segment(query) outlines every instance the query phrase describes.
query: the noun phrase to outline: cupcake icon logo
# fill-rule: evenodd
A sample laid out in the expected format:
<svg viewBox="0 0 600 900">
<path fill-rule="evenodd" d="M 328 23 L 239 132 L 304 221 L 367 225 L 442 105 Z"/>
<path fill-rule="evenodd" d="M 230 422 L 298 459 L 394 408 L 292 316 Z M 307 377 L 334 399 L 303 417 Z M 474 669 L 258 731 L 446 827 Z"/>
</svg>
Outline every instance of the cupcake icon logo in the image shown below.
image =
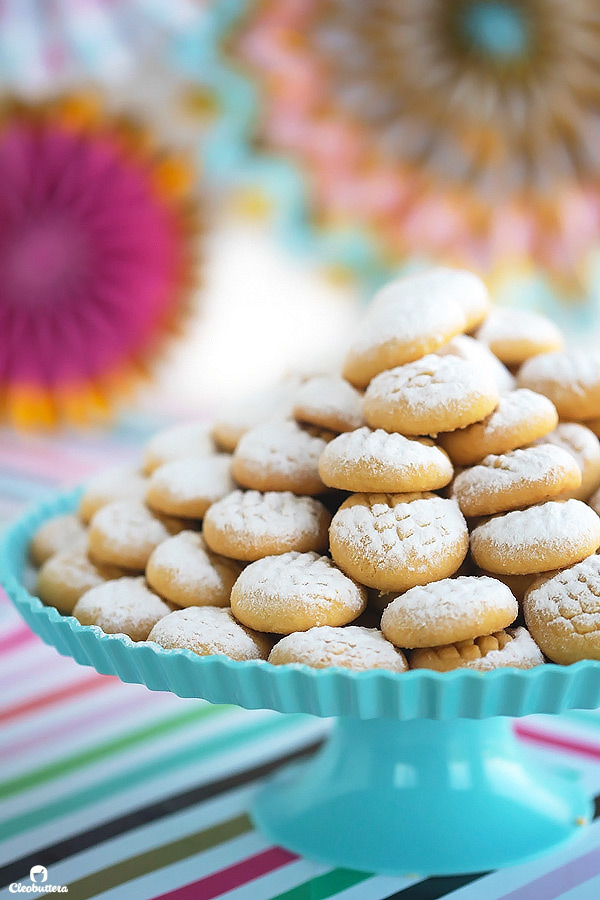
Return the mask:
<svg viewBox="0 0 600 900">
<path fill-rule="evenodd" d="M 42 865 L 35 865 L 31 867 L 29 874 L 29 883 L 19 882 L 14 882 L 9 885 L 9 892 L 15 894 L 29 894 L 68 893 L 69 889 L 67 885 L 57 885 L 48 883 L 48 870 Z"/>
<path fill-rule="evenodd" d="M 41 865 L 36 865 L 31 868 L 30 873 L 30 878 L 32 882 L 36 883 L 44 883 L 47 881 L 48 875 L 47 869 Z"/>
</svg>

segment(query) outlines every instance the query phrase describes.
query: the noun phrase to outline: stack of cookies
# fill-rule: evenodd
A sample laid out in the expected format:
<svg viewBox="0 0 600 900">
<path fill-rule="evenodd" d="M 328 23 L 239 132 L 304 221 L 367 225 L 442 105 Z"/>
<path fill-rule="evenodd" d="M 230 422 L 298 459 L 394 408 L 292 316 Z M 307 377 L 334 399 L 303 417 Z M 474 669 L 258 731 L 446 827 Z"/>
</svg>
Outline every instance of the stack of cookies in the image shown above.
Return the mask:
<svg viewBox="0 0 600 900">
<path fill-rule="evenodd" d="M 409 668 L 488 670 L 504 666 L 530 668 L 549 660 L 567 664 L 583 658 L 600 659 L 600 473 L 600 356 L 564 350 L 561 334 L 550 321 L 534 313 L 491 308 L 484 284 L 471 272 L 439 268 L 392 282 L 375 295 L 340 374 L 290 379 L 226 412 L 210 427 L 192 422 L 157 434 L 146 447 L 139 469 L 114 469 L 88 482 L 76 514 L 47 521 L 33 538 L 29 554 L 38 567 L 39 597 L 86 625 L 202 655 L 223 654 L 239 660 L 262 659 L 273 663 L 403 671 Z"/>
</svg>

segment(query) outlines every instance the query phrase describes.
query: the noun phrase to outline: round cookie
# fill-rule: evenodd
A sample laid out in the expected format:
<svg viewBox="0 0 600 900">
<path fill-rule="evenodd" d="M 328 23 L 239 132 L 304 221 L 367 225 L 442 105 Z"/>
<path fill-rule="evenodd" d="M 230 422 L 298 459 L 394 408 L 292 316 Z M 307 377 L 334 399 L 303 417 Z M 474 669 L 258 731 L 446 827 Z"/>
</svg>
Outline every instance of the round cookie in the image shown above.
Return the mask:
<svg viewBox="0 0 600 900">
<path fill-rule="evenodd" d="M 218 447 L 229 452 L 233 452 L 242 436 L 252 428 L 267 421 L 291 418 L 295 394 L 304 379 L 293 374 L 267 390 L 260 391 L 233 403 L 220 414 L 212 429 L 212 436 Z"/>
<path fill-rule="evenodd" d="M 347 499 L 334 516 L 330 528 L 330 549 L 332 557 L 342 570 L 361 583 L 381 591 L 405 591 L 412 587 L 451 576 L 462 564 L 468 549 L 468 533 L 465 521 L 455 500 L 442 498 L 429 493 L 401 494 L 377 494 L 357 493 Z"/>
<path fill-rule="evenodd" d="M 537 440 L 536 445 L 551 444 L 561 448 L 571 454 L 580 468 L 581 480 L 580 485 L 561 494 L 561 499 L 567 499 L 571 498 L 585 500 L 600 487 L 600 442 L 594 433 L 587 427 L 577 423 L 566 422 L 558 424 L 554 430 L 544 437 Z"/>
<path fill-rule="evenodd" d="M 462 471 L 455 479 L 453 485 L 453 494 L 465 516 L 469 517 L 490 515 L 542 502 L 563 495 L 564 491 L 576 489 L 581 483 L 581 471 L 572 455 L 560 447 L 547 444 L 510 451 L 501 455 L 490 455 L 484 458 L 480 464 Z"/>
<path fill-rule="evenodd" d="M 149 634 L 148 640 L 156 643 L 165 649 L 185 649 L 202 656 L 223 655 L 239 661 L 260 660 L 268 657 L 273 641 L 269 636 L 255 632 L 236 621 L 230 608 L 205 606 L 199 607 L 194 606 L 184 609 L 176 610 L 158 622 Z"/>
<path fill-rule="evenodd" d="M 381 629 L 385 637 L 399 648 L 423 648 L 454 643 L 497 632 L 511 624 L 518 615 L 518 603 L 506 585 L 493 578 L 468 576 L 445 579 L 422 586 L 415 587 L 393 600 L 384 610 L 381 622 Z"/>
<path fill-rule="evenodd" d="M 374 431 L 366 426 L 354 431 L 339 435 L 326 446 L 321 455 L 319 463 L 319 474 L 323 482 L 330 487 L 353 492 L 405 493 L 435 490 L 448 484 L 452 478 L 453 468 L 447 454 L 428 439 L 416 439 L 378 429 Z"/>
<path fill-rule="evenodd" d="M 592 419 L 600 416 L 600 355 L 586 350 L 570 350 L 565 352 L 548 353 L 534 357 L 523 364 L 517 376 L 519 386 L 531 389 L 547 396 L 554 404 L 561 418 L 581 420 Z"/>
<path fill-rule="evenodd" d="M 246 567 L 234 585 L 231 596 L 231 609 L 236 618 L 245 625 L 258 631 L 288 634 L 322 625 L 341 626 L 353 621 L 362 613 L 366 606 L 366 590 L 338 569 L 330 559 L 313 552 L 305 553 L 290 552 L 256 561 Z"/>
<path fill-rule="evenodd" d="M 528 574 L 546 571 L 571 565 L 594 553 L 600 545 L 600 517 L 583 502 L 571 499 L 566 501 L 551 501 L 522 510 L 518 510 L 494 517 L 475 528 L 471 535 L 471 553 L 476 564 L 487 571 L 511 574 Z"/>
<path fill-rule="evenodd" d="M 91 588 L 104 583 L 106 579 L 101 569 L 93 564 L 89 559 L 85 550 L 81 547 L 73 549 L 63 550 L 55 554 L 46 560 L 38 573 L 37 580 L 37 594 L 44 603 L 55 607 L 63 614 L 71 614 L 76 603 L 83 594 Z"/>
<path fill-rule="evenodd" d="M 279 420 L 262 424 L 250 429 L 240 440 L 233 455 L 232 472 L 234 478 L 241 486 L 260 491 L 288 491 L 300 495 L 313 495 L 325 491 L 325 487 L 319 476 L 318 469 L 319 458 L 327 443 L 323 437 L 315 436 L 292 421 Z"/>
<path fill-rule="evenodd" d="M 363 404 L 365 417 L 369 426 L 409 435 L 437 434 L 442 431 L 451 431 L 480 421 L 498 406 L 499 394 L 492 376 L 472 363 L 451 355 L 441 356 L 431 354 L 413 362 L 384 372 L 373 378 L 366 391 Z"/>
<path fill-rule="evenodd" d="M 163 523 L 153 516 L 150 510 L 141 502 L 122 500 L 107 504 L 95 514 L 90 524 L 89 537 L 89 552 L 95 562 L 112 565 L 139 572 L 143 572 L 150 555 L 157 546 L 169 537 L 169 532 Z"/>
<path fill-rule="evenodd" d="M 376 296 L 361 325 L 360 332 L 346 357 L 342 371 L 343 377 L 359 388 L 365 388 L 372 378 L 380 372 L 414 361 L 432 352 L 466 328 L 467 320 L 464 309 L 456 298 L 456 291 L 451 284 L 451 279 L 436 277 L 432 279 L 429 273 L 395 281 L 384 287 Z"/>
<path fill-rule="evenodd" d="M 149 480 L 146 495 L 146 502 L 150 508 L 160 514 L 201 520 L 209 506 L 226 495 L 236 487 L 230 474 L 231 458 L 228 454 L 219 454 L 205 458 L 183 458 L 165 464 L 154 471 Z"/>
<path fill-rule="evenodd" d="M 96 625 L 108 634 L 123 634 L 128 636 L 134 641 L 145 641 L 156 623 L 171 612 L 172 607 L 147 588 L 143 578 L 123 577 L 94 587 L 81 596 L 75 605 L 72 613 L 82 625 Z"/>
<path fill-rule="evenodd" d="M 596 554 L 568 568 L 537 580 L 528 590 L 523 601 L 523 608 L 527 626 L 536 641 L 547 657 L 555 663 L 567 665 L 582 659 L 600 660 L 600 556 Z"/>
<path fill-rule="evenodd" d="M 205 516 L 203 524 L 203 534 L 207 544 L 214 552 L 242 561 L 254 561 L 264 557 L 294 550 L 301 552 L 327 550 L 328 532 L 331 515 L 319 500 L 309 497 L 299 497 L 289 491 L 261 493 L 257 491 L 237 491 L 233 492 L 210 507 Z"/>
<path fill-rule="evenodd" d="M 497 307 L 492 309 L 477 333 L 477 339 L 486 345 L 501 362 L 509 366 L 518 366 L 533 356 L 550 352 L 562 350 L 564 342 L 561 332 L 555 324 L 544 315 L 527 310 Z"/>
<path fill-rule="evenodd" d="M 232 560 L 213 553 L 206 545 L 202 536 L 194 531 L 183 531 L 175 536 L 169 538 L 157 547 L 149 558 L 146 568 L 146 577 L 150 587 L 165 599 L 180 607 L 197 606 L 207 606 L 224 607 L 229 606 L 230 594 L 234 583 L 241 571 L 241 566 Z"/>
<path fill-rule="evenodd" d="M 294 398 L 293 414 L 297 422 L 316 425 L 338 433 L 351 431 L 364 425 L 364 418 L 362 410 L 362 396 L 350 383 L 339 377 L 322 375 L 313 377 L 307 380 L 298 388 Z"/>
<path fill-rule="evenodd" d="M 66 514 L 46 520 L 36 531 L 29 545 L 29 556 L 34 566 L 39 567 L 49 558 L 60 551 L 87 547 L 87 531 L 77 516 L 73 514 Z"/>
<path fill-rule="evenodd" d="M 448 454 L 455 465 L 467 466 L 478 462 L 490 454 L 499 455 L 526 445 L 551 432 L 558 423 L 558 415 L 554 406 L 545 396 L 526 389 L 518 389 L 500 397 L 497 408 L 482 421 L 458 430 L 438 435 L 438 441 Z"/>
<path fill-rule="evenodd" d="M 453 355 L 487 370 L 494 380 L 500 394 L 506 393 L 516 388 L 516 380 L 511 373 L 490 350 L 487 346 L 474 338 L 467 335 L 459 334 L 435 351 L 437 355 Z"/>
<path fill-rule="evenodd" d="M 144 448 L 143 459 L 143 470 L 148 476 L 157 468 L 167 463 L 178 459 L 191 457 L 204 458 L 213 455 L 216 451 L 211 435 L 211 427 L 205 423 L 197 422 L 185 422 L 160 431 L 153 436 Z"/>
<path fill-rule="evenodd" d="M 296 632 L 282 638 L 273 648 L 268 658 L 269 662 L 275 665 L 301 664 L 316 668 L 339 667 L 358 671 L 381 669 L 402 672 L 407 671 L 408 665 L 402 652 L 387 640 L 378 629 L 351 625 L 344 627 L 319 626 L 303 632 Z"/>
<path fill-rule="evenodd" d="M 147 485 L 147 480 L 135 467 L 128 466 L 115 466 L 100 472 L 87 480 L 84 485 L 78 508 L 79 516 L 84 523 L 88 524 L 96 512 L 104 506 L 116 500 L 124 500 L 143 501 Z"/>
<path fill-rule="evenodd" d="M 527 630 L 521 627 L 520 627 L 444 646 L 416 649 L 409 654 L 409 664 L 411 669 L 431 669 L 441 672 L 446 672 L 461 668 L 484 671 L 505 667 L 511 667 L 521 669 L 530 669 L 545 662 L 543 654 Z"/>
</svg>

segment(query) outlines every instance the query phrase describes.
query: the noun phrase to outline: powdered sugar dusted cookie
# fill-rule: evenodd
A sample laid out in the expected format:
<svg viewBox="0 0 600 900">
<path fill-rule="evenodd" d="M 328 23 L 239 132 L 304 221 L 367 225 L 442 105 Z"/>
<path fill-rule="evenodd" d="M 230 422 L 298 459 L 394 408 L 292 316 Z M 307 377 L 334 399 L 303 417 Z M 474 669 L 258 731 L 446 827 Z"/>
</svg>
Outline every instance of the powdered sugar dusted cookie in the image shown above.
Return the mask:
<svg viewBox="0 0 600 900">
<path fill-rule="evenodd" d="M 163 523 L 157 519 L 145 505 L 139 502 L 124 500 L 111 502 L 97 512 L 90 523 L 89 538 L 89 551 L 95 562 L 118 566 L 133 571 L 143 572 L 150 555 L 158 545 L 169 537 L 169 532 Z"/>
<path fill-rule="evenodd" d="M 268 661 L 275 665 L 295 663 L 307 665 L 315 668 L 340 667 L 358 671 L 372 669 L 385 669 L 398 672 L 407 671 L 408 665 L 402 652 L 387 640 L 378 629 L 351 625 L 342 628 L 327 626 L 315 627 L 303 632 L 295 632 L 281 639 L 275 646 L 269 656 Z"/>
<path fill-rule="evenodd" d="M 127 635 L 134 641 L 146 640 L 154 625 L 171 611 L 172 607 L 147 588 L 143 578 L 123 577 L 97 586 L 87 591 L 77 602 L 72 613 L 82 625 L 96 625 L 106 633 Z"/>
<path fill-rule="evenodd" d="M 452 477 L 453 467 L 446 453 L 434 444 L 432 440 L 411 438 L 395 433 L 390 434 L 382 429 L 373 430 L 363 427 L 355 431 L 339 435 L 325 447 L 319 461 L 319 474 L 324 483 L 331 487 L 354 492 L 370 492 L 397 493 L 435 490 L 448 484 Z"/>
<path fill-rule="evenodd" d="M 234 585 L 231 596 L 231 611 L 240 622 L 259 631 L 286 634 L 322 625 L 341 626 L 355 620 L 366 607 L 366 590 L 338 569 L 329 558 L 315 553 L 291 552 L 258 560 L 246 567 Z"/>
<path fill-rule="evenodd" d="M 70 614 L 75 604 L 82 595 L 91 588 L 101 584 L 106 580 L 102 571 L 89 560 L 85 549 L 80 547 L 60 551 L 46 560 L 39 571 L 37 581 L 37 594 L 46 604 L 54 606 L 63 614 Z"/>
<path fill-rule="evenodd" d="M 459 577 L 445 579 L 423 586 L 414 587 L 392 601 L 384 610 L 381 622 L 381 629 L 386 638 L 399 647 L 408 648 L 437 646 L 474 638 L 501 630 L 511 624 L 518 614 L 518 603 L 508 588 L 497 579 L 486 577 Z"/>
<path fill-rule="evenodd" d="M 260 391 L 233 403 L 220 414 L 212 430 L 213 439 L 222 450 L 233 452 L 242 436 L 252 428 L 267 421 L 291 418 L 295 394 L 303 379 L 292 374 L 269 389 Z"/>
<path fill-rule="evenodd" d="M 570 664 L 582 659 L 600 659 L 600 556 L 594 555 L 570 567 L 535 582 L 526 593 L 523 604 L 526 623 L 535 640 L 548 658 L 557 663 Z"/>
<path fill-rule="evenodd" d="M 325 491 L 325 487 L 318 474 L 318 462 L 327 442 L 324 438 L 311 434 L 295 422 L 280 420 L 263 424 L 249 430 L 241 439 L 233 455 L 232 474 L 241 486 L 261 491 L 289 491 L 301 495 L 312 495 Z"/>
<path fill-rule="evenodd" d="M 207 607 L 191 607 L 175 611 L 161 620 L 151 631 L 148 640 L 153 641 L 166 649 L 187 649 L 201 656 L 224 655 L 239 661 L 266 659 L 272 647 L 272 639 L 263 634 L 255 632 L 236 621 L 230 608 Z"/>
<path fill-rule="evenodd" d="M 126 500 L 143 501 L 147 485 L 147 480 L 135 467 L 128 466 L 115 466 L 100 472 L 86 481 L 79 504 L 79 516 L 84 523 L 89 523 L 94 514 L 105 505 L 116 500 Z"/>
<path fill-rule="evenodd" d="M 533 358 L 524 363 L 518 374 L 518 382 L 521 387 L 529 388 L 547 396 L 554 404 L 561 418 L 584 420 L 600 416 L 600 354 L 578 349 L 561 352 L 544 354 Z"/>
<path fill-rule="evenodd" d="M 36 530 L 29 547 L 29 555 L 32 562 L 37 568 L 54 554 L 63 550 L 72 550 L 87 547 L 87 531 L 77 516 L 73 514 L 66 514 L 47 520 Z"/>
<path fill-rule="evenodd" d="M 367 422 L 373 428 L 383 428 L 387 431 L 397 431 L 403 434 L 436 434 L 440 431 L 451 431 L 479 421 L 489 414 L 498 405 L 499 395 L 493 378 L 485 371 L 457 356 L 438 356 L 431 354 L 406 365 L 395 368 L 376 376 L 367 388 L 363 405 Z"/>
<path fill-rule="evenodd" d="M 518 366 L 531 357 L 545 353 L 561 350 L 564 345 L 562 334 L 555 324 L 544 315 L 526 310 L 496 307 L 492 309 L 477 333 L 477 339 L 487 345 L 496 357 L 509 366 Z"/>
<path fill-rule="evenodd" d="M 299 497 L 288 491 L 261 493 L 257 491 L 241 491 L 237 490 L 210 507 L 203 521 L 203 533 L 208 546 L 218 553 L 237 560 L 251 561 L 293 550 L 302 552 L 327 550 L 328 526 L 332 516 L 319 501 L 309 497 Z"/>
<path fill-rule="evenodd" d="M 490 350 L 485 344 L 467 335 L 459 334 L 435 351 L 437 355 L 450 355 L 457 356 L 482 368 L 487 370 L 494 380 L 500 395 L 516 388 L 516 380 L 511 373 Z"/>
<path fill-rule="evenodd" d="M 438 440 L 455 464 L 467 466 L 478 462 L 490 454 L 502 454 L 530 443 L 552 431 L 558 423 L 558 415 L 554 406 L 546 397 L 529 390 L 519 389 L 500 397 L 497 408 L 482 421 L 458 430 L 439 435 Z"/>
<path fill-rule="evenodd" d="M 511 451 L 501 455 L 489 455 L 478 465 L 465 470 L 456 477 L 453 486 L 453 494 L 465 516 L 478 516 L 489 515 L 542 502 L 577 488 L 581 483 L 581 472 L 573 456 L 560 447 L 547 444 Z"/>
<path fill-rule="evenodd" d="M 504 573 L 489 573 L 485 570 L 481 569 L 477 569 L 475 574 L 495 578 L 505 584 L 520 604 L 524 597 L 526 592 L 536 580 L 545 575 L 554 573 L 534 573 L 523 575 L 512 575 Z"/>
<path fill-rule="evenodd" d="M 146 496 L 146 503 L 155 511 L 168 515 L 196 519 L 201 519 L 210 505 L 228 494 L 235 486 L 230 473 L 231 465 L 231 456 L 224 454 L 220 454 L 205 458 L 186 458 L 167 463 L 155 470 L 149 480 Z"/>
<path fill-rule="evenodd" d="M 241 571 L 241 566 L 232 560 L 218 555 L 209 550 L 200 534 L 192 531 L 183 531 L 158 545 L 151 555 L 146 568 L 146 578 L 151 587 L 162 597 L 178 606 L 211 606 L 224 607 L 228 606 L 232 587 Z"/>
<path fill-rule="evenodd" d="M 560 424 L 550 433 L 536 442 L 537 445 L 550 444 L 562 448 L 574 458 L 580 469 L 581 479 L 580 485 L 564 492 L 560 499 L 572 498 L 586 500 L 600 487 L 600 442 L 596 436 L 589 428 L 577 423 L 566 422 Z"/>
<path fill-rule="evenodd" d="M 487 571 L 512 574 L 528 574 L 546 571 L 571 565 L 594 553 L 600 545 L 600 519 L 593 510 L 580 501 L 571 499 L 563 502 L 553 501 L 497 516 L 475 528 L 471 535 L 471 552 L 476 564 Z"/>
<path fill-rule="evenodd" d="M 145 447 L 143 457 L 143 468 L 145 473 L 149 475 L 158 467 L 177 459 L 189 457 L 203 458 L 211 455 L 216 452 L 211 435 L 211 427 L 205 423 L 197 422 L 185 422 L 160 431 L 152 437 Z"/>
<path fill-rule="evenodd" d="M 350 383 L 339 377 L 322 375 L 309 378 L 298 388 L 294 398 L 293 413 L 297 422 L 316 425 L 335 432 L 347 432 L 361 427 L 364 423 L 362 408 L 362 396 Z"/>
<path fill-rule="evenodd" d="M 330 548 L 332 556 L 341 569 L 361 583 L 381 591 L 403 591 L 415 586 L 448 577 L 457 570 L 465 558 L 468 548 L 467 526 L 456 501 L 427 493 L 403 494 L 379 494 L 357 493 L 346 500 L 334 516 L 330 528 Z"/>
<path fill-rule="evenodd" d="M 416 649 L 409 654 L 410 669 L 425 668 L 445 672 L 460 668 L 473 669 L 479 671 L 488 671 L 503 667 L 512 667 L 520 669 L 530 669 L 545 662 L 543 654 L 529 633 L 525 628 L 520 627 L 444 646 L 425 649 Z"/>
</svg>

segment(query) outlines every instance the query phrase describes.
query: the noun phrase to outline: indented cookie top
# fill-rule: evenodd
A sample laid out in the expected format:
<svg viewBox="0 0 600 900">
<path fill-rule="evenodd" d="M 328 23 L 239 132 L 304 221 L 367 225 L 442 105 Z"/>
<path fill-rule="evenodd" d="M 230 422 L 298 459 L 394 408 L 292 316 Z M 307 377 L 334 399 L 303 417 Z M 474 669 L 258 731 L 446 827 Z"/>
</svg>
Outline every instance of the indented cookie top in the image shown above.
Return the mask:
<svg viewBox="0 0 600 900">
<path fill-rule="evenodd" d="M 366 590 L 340 571 L 330 559 L 313 552 L 307 553 L 290 552 L 256 561 L 246 567 L 234 585 L 231 597 L 231 607 L 235 617 L 248 626 L 260 631 L 287 634 L 297 631 L 304 631 L 319 625 L 344 625 L 356 619 L 366 606 Z"/>
<path fill-rule="evenodd" d="M 500 395 L 514 389 L 517 381 L 511 373 L 490 350 L 484 343 L 467 335 L 459 334 L 435 351 L 438 356 L 451 355 L 456 356 L 487 370 L 494 380 Z"/>
<path fill-rule="evenodd" d="M 56 553 L 63 550 L 87 547 L 87 531 L 78 517 L 72 514 L 66 514 L 47 520 L 36 530 L 29 547 L 29 555 L 33 564 L 39 567 L 49 558 Z"/>
<path fill-rule="evenodd" d="M 189 518 L 202 518 L 209 506 L 233 490 L 235 486 L 230 473 L 231 465 L 231 457 L 225 453 L 203 458 L 186 458 L 175 460 L 156 469 L 150 477 L 146 494 L 146 501 L 151 508 L 161 513 Z"/>
<path fill-rule="evenodd" d="M 38 574 L 37 583 L 38 596 L 46 603 L 56 607 L 62 614 L 70 614 L 75 604 L 81 595 L 91 588 L 104 582 L 105 578 L 102 572 L 89 560 L 85 549 L 78 547 L 60 551 L 47 559 L 42 566 Z"/>
<path fill-rule="evenodd" d="M 338 376 L 324 375 L 310 378 L 299 387 L 294 395 L 293 414 L 298 422 L 317 425 L 335 432 L 344 432 L 351 431 L 364 425 L 364 418 L 362 410 L 362 396 L 351 384 Z"/>
<path fill-rule="evenodd" d="M 472 363 L 452 355 L 442 356 L 431 354 L 414 362 L 381 373 L 372 380 L 366 391 L 363 406 L 368 425 L 410 435 L 434 434 L 460 428 L 482 419 L 495 409 L 499 400 L 498 390 L 492 377 Z"/>
<path fill-rule="evenodd" d="M 318 474 L 319 458 L 327 443 L 324 438 L 313 435 L 293 421 L 279 420 L 262 424 L 251 429 L 241 438 L 233 456 L 232 473 L 237 482 L 242 486 L 261 491 L 290 491 L 296 494 L 315 494 L 323 492 L 325 488 Z"/>
<path fill-rule="evenodd" d="M 124 577 L 104 583 L 86 592 L 78 601 L 73 610 L 73 614 L 82 625 L 97 625 L 106 633 L 127 635 L 134 641 L 146 640 L 153 626 L 171 611 L 172 607 L 147 588 L 143 578 Z"/>
<path fill-rule="evenodd" d="M 354 670 L 385 669 L 398 672 L 406 671 L 408 666 L 403 654 L 387 640 L 378 629 L 352 625 L 341 628 L 328 626 L 315 627 L 303 632 L 296 632 L 281 639 L 275 646 L 269 655 L 268 662 L 277 665 L 294 663 L 307 665 L 315 668 L 340 667 Z"/>
<path fill-rule="evenodd" d="M 82 521 L 88 523 L 96 512 L 104 506 L 115 500 L 143 500 L 147 485 L 147 479 L 139 473 L 137 469 L 129 465 L 122 465 L 109 468 L 91 477 L 85 482 L 82 495 L 79 504 L 79 514 Z"/>
<path fill-rule="evenodd" d="M 535 582 L 526 593 L 523 603 L 524 612 L 527 625 L 538 644 L 547 656 L 556 663 L 569 664 L 581 659 L 600 659 L 600 557 L 595 554 L 577 564 Z"/>
<path fill-rule="evenodd" d="M 211 427 L 205 423 L 197 422 L 185 422 L 160 431 L 152 437 L 145 447 L 143 458 L 143 468 L 146 474 L 151 474 L 155 469 L 164 464 L 183 457 L 204 457 L 212 455 L 216 450 L 211 435 Z"/>
<path fill-rule="evenodd" d="M 270 388 L 242 398 L 231 405 L 221 412 L 212 429 L 213 438 L 221 449 L 233 452 L 242 436 L 250 429 L 269 420 L 291 418 L 295 393 L 304 379 L 295 375 L 291 375 Z"/>
<path fill-rule="evenodd" d="M 107 504 L 95 514 L 90 525 L 89 536 L 89 549 L 95 561 L 123 567 L 132 570 L 143 571 L 150 555 L 157 545 L 169 537 L 169 532 L 162 522 L 155 518 L 147 507 L 140 502 L 123 500 Z"/>
<path fill-rule="evenodd" d="M 493 308 L 477 333 L 478 340 L 486 344 L 496 356 L 504 363 L 511 366 L 517 366 L 533 356 L 563 349 L 564 342 L 561 332 L 553 322 L 544 315 L 526 310 L 507 308 Z"/>
<path fill-rule="evenodd" d="M 563 449 L 573 457 L 580 469 L 581 479 L 579 486 L 563 495 L 565 500 L 569 497 L 586 500 L 600 487 L 600 442 L 595 434 L 588 428 L 580 424 L 571 422 L 560 423 L 552 432 L 535 442 L 538 446 L 545 445 L 554 445 Z"/>
<path fill-rule="evenodd" d="M 524 363 L 518 374 L 518 382 L 521 387 L 529 388 L 547 396 L 554 404 L 560 416 L 569 419 L 591 419 L 600 415 L 600 355 L 586 350 L 571 350 L 563 352 L 547 353 L 530 359 Z"/>
<path fill-rule="evenodd" d="M 527 574 L 546 571 L 570 565 L 594 553 L 600 545 L 600 519 L 593 510 L 580 501 L 571 499 L 563 502 L 553 501 L 497 516 L 476 527 L 471 534 L 471 551 L 476 564 L 487 571 L 512 574 Z"/>
<path fill-rule="evenodd" d="M 300 551 L 325 550 L 327 546 L 327 531 L 331 517 L 322 503 L 312 497 L 299 497 L 288 491 L 274 492 L 238 491 L 233 492 L 210 507 L 203 522 L 203 533 L 208 545 L 217 552 L 235 559 L 251 561 L 267 556 L 293 550 Z"/>
<path fill-rule="evenodd" d="M 400 591 L 452 575 L 463 562 L 468 546 L 468 534 L 465 521 L 455 500 L 442 498 L 432 494 L 372 494 L 360 493 L 352 496 L 344 502 L 334 516 L 330 528 L 330 547 L 333 558 L 342 569 L 362 583 L 382 591 Z"/>
<path fill-rule="evenodd" d="M 272 641 L 269 637 L 252 631 L 236 621 L 230 609 L 205 606 L 176 610 L 156 624 L 149 635 L 148 640 L 155 642 L 166 649 L 187 649 L 201 656 L 224 655 L 240 661 L 247 660 L 266 659 L 272 646 Z"/>
<path fill-rule="evenodd" d="M 319 461 L 319 473 L 324 483 L 328 486 L 348 491 L 394 493 L 435 490 L 448 484 L 452 477 L 453 467 L 446 453 L 429 440 L 406 437 L 400 434 L 387 432 L 382 429 L 373 430 L 365 427 L 340 435 L 325 447 Z"/>
<path fill-rule="evenodd" d="M 464 515 L 469 516 L 489 515 L 541 502 L 560 495 L 565 491 L 575 489 L 581 485 L 581 472 L 574 457 L 561 447 L 546 444 L 511 451 L 501 455 L 489 455 L 478 465 L 463 471 L 457 476 L 453 484 L 452 494 L 457 500 Z"/>
<path fill-rule="evenodd" d="M 455 431 L 439 435 L 439 443 L 448 453 L 453 462 L 458 465 L 470 465 L 478 462 L 489 454 L 501 454 L 528 444 L 552 431 L 558 423 L 558 414 L 552 402 L 542 395 L 526 389 L 519 389 L 501 396 L 495 410 L 482 421 Z"/>
<path fill-rule="evenodd" d="M 146 576 L 150 586 L 166 599 L 180 606 L 228 606 L 232 586 L 241 571 L 241 566 L 232 560 L 216 554 L 209 550 L 200 534 L 192 531 L 183 531 L 161 543 L 153 552 L 146 567 Z"/>
<path fill-rule="evenodd" d="M 466 576 L 441 580 L 424 586 L 416 586 L 391 601 L 384 610 L 381 622 L 381 628 L 384 635 L 397 646 L 405 648 L 430 647 L 474 638 L 497 631 L 511 624 L 518 614 L 518 604 L 508 587 L 494 578 Z"/>
<path fill-rule="evenodd" d="M 522 669 L 528 669 L 544 663 L 544 658 L 541 651 L 525 628 L 520 627 L 443 646 L 413 650 L 409 656 L 410 669 L 427 668 L 442 672 L 463 668 L 485 671 L 503 667 L 512 667 Z"/>
</svg>

